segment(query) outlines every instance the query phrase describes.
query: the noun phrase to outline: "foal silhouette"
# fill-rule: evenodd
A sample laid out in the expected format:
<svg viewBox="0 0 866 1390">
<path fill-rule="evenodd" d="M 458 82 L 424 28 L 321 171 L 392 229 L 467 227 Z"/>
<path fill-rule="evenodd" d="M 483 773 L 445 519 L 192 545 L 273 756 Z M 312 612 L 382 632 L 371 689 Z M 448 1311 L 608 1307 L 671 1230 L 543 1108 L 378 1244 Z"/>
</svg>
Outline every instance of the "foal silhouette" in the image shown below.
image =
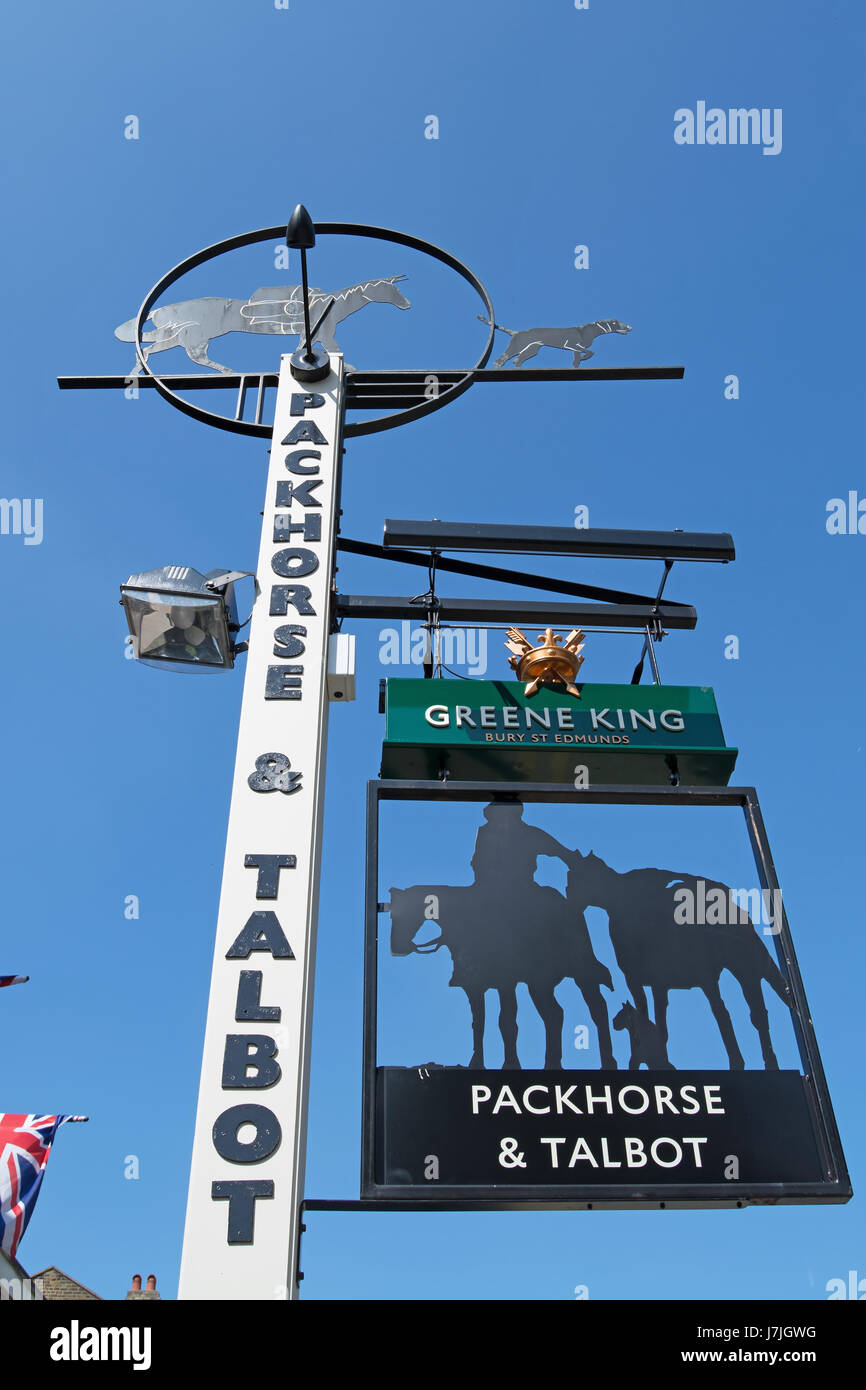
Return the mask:
<svg viewBox="0 0 866 1390">
<path fill-rule="evenodd" d="M 671 1069 L 664 1046 L 659 1039 L 657 1025 L 641 1014 L 631 1002 L 625 1001 L 612 1021 L 612 1025 L 615 1030 L 628 1032 L 631 1047 L 629 1065 L 629 1069 L 639 1069 L 643 1062 L 651 1070 L 664 1070 Z"/>
</svg>

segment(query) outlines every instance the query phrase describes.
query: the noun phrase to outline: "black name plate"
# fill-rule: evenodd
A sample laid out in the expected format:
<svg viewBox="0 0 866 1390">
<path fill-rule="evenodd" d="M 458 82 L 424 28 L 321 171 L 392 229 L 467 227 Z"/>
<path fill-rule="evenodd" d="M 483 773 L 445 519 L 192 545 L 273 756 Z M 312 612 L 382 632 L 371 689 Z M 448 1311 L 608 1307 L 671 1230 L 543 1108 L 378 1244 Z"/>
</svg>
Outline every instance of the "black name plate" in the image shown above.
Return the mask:
<svg viewBox="0 0 866 1390">
<path fill-rule="evenodd" d="M 648 1197 L 694 1187 L 722 1189 L 718 1199 L 734 1202 L 752 1188 L 785 1183 L 804 1188 L 827 1181 L 815 1142 L 805 1080 L 795 1071 L 495 1071 L 428 1067 L 377 1070 L 377 1138 L 372 1189 L 409 1190 L 435 1200 L 437 1190 L 447 1189 L 450 1196 L 496 1196 L 496 1189 L 532 1189 L 541 1198 L 544 1188 L 562 1198 L 567 1189 L 626 1188 L 632 1201 L 637 1190 L 647 1190 Z"/>
</svg>

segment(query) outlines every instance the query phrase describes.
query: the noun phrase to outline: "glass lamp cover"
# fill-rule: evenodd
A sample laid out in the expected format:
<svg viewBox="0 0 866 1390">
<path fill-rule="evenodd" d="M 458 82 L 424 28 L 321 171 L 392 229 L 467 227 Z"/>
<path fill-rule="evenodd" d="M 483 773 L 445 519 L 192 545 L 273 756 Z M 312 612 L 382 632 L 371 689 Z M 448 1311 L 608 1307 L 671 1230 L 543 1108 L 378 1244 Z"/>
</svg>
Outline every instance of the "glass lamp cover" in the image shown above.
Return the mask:
<svg viewBox="0 0 866 1390">
<path fill-rule="evenodd" d="M 169 595 L 155 591 L 124 594 L 124 601 L 138 659 L 157 660 L 199 666 L 228 667 L 233 664 L 223 601 L 216 595 L 211 599 L 198 595 L 182 596 L 175 594 Z"/>
</svg>

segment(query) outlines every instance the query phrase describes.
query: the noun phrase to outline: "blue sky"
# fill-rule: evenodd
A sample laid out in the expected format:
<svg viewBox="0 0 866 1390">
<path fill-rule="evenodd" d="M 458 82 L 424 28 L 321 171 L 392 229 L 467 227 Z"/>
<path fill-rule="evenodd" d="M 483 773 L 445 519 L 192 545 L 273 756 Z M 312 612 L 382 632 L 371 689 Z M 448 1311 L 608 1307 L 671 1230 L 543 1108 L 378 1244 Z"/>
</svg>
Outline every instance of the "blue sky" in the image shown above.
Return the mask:
<svg viewBox="0 0 866 1390">
<path fill-rule="evenodd" d="M 151 395 L 57 392 L 55 376 L 126 372 L 133 356 L 112 334 L 171 265 L 219 238 L 282 222 L 298 200 L 317 218 L 389 225 L 445 246 L 480 274 L 508 327 L 622 317 L 634 332 L 597 343 L 596 364 L 686 364 L 683 382 L 477 387 L 446 411 L 405 429 L 350 442 L 345 462 L 344 533 L 377 541 L 385 515 L 566 525 L 585 504 L 593 525 L 732 531 L 736 564 L 675 568 L 668 593 L 699 608 L 697 631 L 667 637 L 659 652 L 664 681 L 714 686 L 728 742 L 741 748 L 735 780 L 758 788 L 854 1186 L 863 1164 L 862 1016 L 863 536 L 827 533 L 827 502 L 866 488 L 859 449 L 863 15 L 856 3 L 673 4 L 671 0 L 556 0 L 415 6 L 347 0 L 124 6 L 93 0 L 84 6 L 23 7 L 7 16 L 5 285 L 3 497 L 44 500 L 42 543 L 0 535 L 4 626 L 2 843 L 5 920 L 0 971 L 30 973 L 31 984 L 2 994 L 4 1109 L 90 1113 L 91 1123 L 62 1131 L 21 1257 L 28 1270 L 55 1263 L 106 1297 L 122 1297 L 136 1269 L 175 1292 L 242 671 L 202 681 L 150 671 L 126 660 L 117 586 L 132 572 L 165 563 L 249 568 L 255 559 L 267 457 L 261 443 L 205 429 Z M 594 1298 L 824 1298 L 826 1281 L 866 1267 L 861 1202 L 846 1206 L 695 1213 L 310 1215 L 303 1247 L 304 1298 L 567 1299 L 583 1284 Z M 358 631 L 358 701 L 332 712 L 310 1118 L 308 1196 L 355 1197 L 358 1182 L 364 787 L 378 769 L 377 680 L 412 670 L 383 667 L 377 625 Z M 312 254 L 315 285 L 405 272 L 412 314 L 372 307 L 345 328 L 344 351 L 355 366 L 465 366 L 484 342 L 471 293 L 398 247 L 322 245 Z M 781 109 L 782 148 L 675 144 L 673 113 L 697 105 Z M 190 276 L 189 294 L 240 295 L 286 280 L 267 245 Z M 417 593 L 424 576 L 346 556 L 339 577 L 347 592 Z M 629 680 L 637 639 L 597 637 L 587 647 L 586 680 Z M 551 572 L 638 590 L 657 582 L 653 565 L 551 564 Z M 232 335 L 215 343 L 217 361 L 275 369 L 279 344 Z M 177 350 L 153 360 L 162 371 L 192 368 Z M 574 246 L 589 246 L 589 269 L 574 269 Z M 638 834 L 623 862 L 646 863 Z M 123 138 L 127 116 L 139 117 L 139 139 Z M 139 1157 L 139 1179 L 124 1178 L 127 1155 Z M 490 671 L 506 675 L 491 634 Z M 739 377 L 739 399 L 724 398 L 729 374 Z M 139 918 L 123 916 L 129 894 L 139 897 Z M 536 364 L 567 365 L 551 350 Z"/>
</svg>

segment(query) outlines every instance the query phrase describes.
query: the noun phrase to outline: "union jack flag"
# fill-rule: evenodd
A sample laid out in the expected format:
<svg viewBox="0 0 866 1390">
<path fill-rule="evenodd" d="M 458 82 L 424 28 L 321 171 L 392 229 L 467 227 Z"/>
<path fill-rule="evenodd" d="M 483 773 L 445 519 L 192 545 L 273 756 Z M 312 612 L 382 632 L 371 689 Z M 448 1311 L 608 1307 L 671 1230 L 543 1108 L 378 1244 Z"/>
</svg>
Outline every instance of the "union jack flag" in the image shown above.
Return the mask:
<svg viewBox="0 0 866 1390">
<path fill-rule="evenodd" d="M 0 1112 L 0 1250 L 13 1259 L 33 1211 L 55 1135 L 63 1124 L 78 1117 L 67 1115 L 8 1114 Z"/>
</svg>

